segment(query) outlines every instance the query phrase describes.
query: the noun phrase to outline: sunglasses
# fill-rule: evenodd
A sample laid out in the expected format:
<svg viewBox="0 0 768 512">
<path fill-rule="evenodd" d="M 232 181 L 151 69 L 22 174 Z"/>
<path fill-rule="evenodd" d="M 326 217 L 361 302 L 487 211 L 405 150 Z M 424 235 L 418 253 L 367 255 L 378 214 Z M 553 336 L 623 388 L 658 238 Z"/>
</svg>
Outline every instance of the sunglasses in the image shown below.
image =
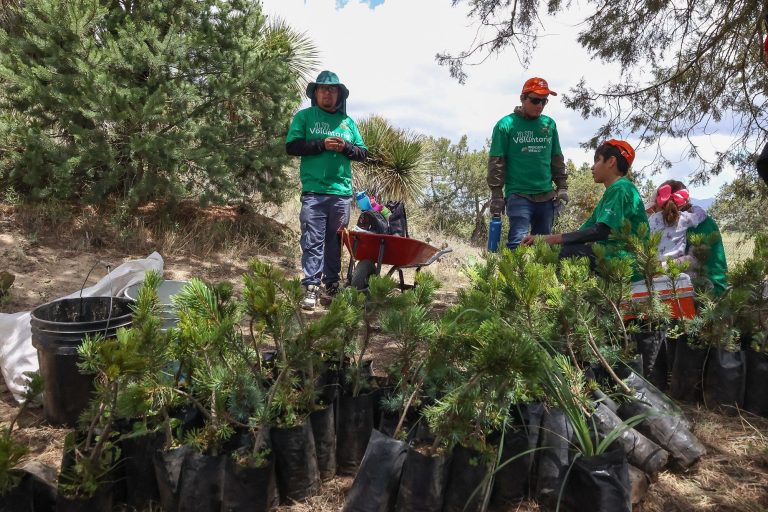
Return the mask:
<svg viewBox="0 0 768 512">
<path fill-rule="evenodd" d="M 545 105 L 549 102 L 547 98 L 537 98 L 527 97 L 527 98 L 533 105 L 537 105 L 541 104 Z"/>
<path fill-rule="evenodd" d="M 315 87 L 318 92 L 329 93 L 337 92 L 339 88 L 335 85 L 319 85 Z"/>
</svg>

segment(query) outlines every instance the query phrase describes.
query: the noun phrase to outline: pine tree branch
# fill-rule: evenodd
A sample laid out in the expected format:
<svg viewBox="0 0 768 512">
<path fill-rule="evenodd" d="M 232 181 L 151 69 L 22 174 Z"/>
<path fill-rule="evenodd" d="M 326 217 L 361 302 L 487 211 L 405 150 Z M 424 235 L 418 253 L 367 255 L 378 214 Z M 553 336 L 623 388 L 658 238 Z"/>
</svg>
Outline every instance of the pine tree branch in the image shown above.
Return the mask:
<svg viewBox="0 0 768 512">
<path fill-rule="evenodd" d="M 625 394 L 629 395 L 631 394 L 631 390 L 615 373 L 613 369 L 601 353 L 593 337 L 591 329 L 586 321 L 579 315 L 584 326 L 586 327 L 588 336 L 588 345 L 595 356 L 597 357 L 601 364 L 611 377 L 622 390 Z"/>
</svg>

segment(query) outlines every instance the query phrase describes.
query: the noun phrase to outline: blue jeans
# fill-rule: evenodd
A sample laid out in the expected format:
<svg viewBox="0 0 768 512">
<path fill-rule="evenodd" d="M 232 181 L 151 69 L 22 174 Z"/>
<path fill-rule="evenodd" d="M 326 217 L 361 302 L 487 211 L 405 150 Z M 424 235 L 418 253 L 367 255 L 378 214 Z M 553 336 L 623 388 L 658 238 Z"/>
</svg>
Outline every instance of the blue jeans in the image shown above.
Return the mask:
<svg viewBox="0 0 768 512">
<path fill-rule="evenodd" d="M 300 283 L 304 285 L 319 285 L 322 281 L 326 286 L 338 282 L 341 268 L 341 240 L 337 233 L 339 228 L 348 224 L 350 215 L 351 197 L 311 193 L 300 196 L 302 205 L 300 213 L 301 236 L 300 241 L 302 252 L 302 265 L 304 276 Z"/>
<path fill-rule="evenodd" d="M 529 232 L 529 227 L 531 234 L 537 235 L 550 234 L 554 218 L 554 209 L 555 205 L 554 201 L 535 202 L 523 197 L 513 194 L 506 198 L 506 210 L 509 220 L 509 230 L 508 234 L 507 247 L 511 249 L 515 249 Z"/>
</svg>

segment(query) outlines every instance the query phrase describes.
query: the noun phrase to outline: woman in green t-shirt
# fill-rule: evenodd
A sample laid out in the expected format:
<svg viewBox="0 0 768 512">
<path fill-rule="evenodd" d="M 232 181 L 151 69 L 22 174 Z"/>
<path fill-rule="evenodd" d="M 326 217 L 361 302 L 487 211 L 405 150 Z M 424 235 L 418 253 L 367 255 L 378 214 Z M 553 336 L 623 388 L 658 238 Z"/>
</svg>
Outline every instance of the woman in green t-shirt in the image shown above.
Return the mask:
<svg viewBox="0 0 768 512">
<path fill-rule="evenodd" d="M 593 268 L 595 263 L 594 244 L 599 244 L 605 247 L 605 257 L 632 256 L 627 250 L 623 241 L 609 238 L 612 232 L 617 232 L 624 227 L 625 222 L 629 222 L 632 234 L 648 236 L 648 223 L 644 204 L 635 185 L 625 177 L 636 155 L 630 144 L 624 141 L 611 139 L 599 146 L 595 152 L 592 170 L 593 178 L 596 183 L 601 183 L 607 188 L 591 215 L 579 230 L 567 233 L 544 235 L 540 237 L 531 235 L 524 238 L 523 245 L 532 245 L 538 237 L 549 244 L 561 245 L 560 257 L 588 257 Z M 643 225 L 647 226 L 645 230 L 638 229 Z"/>
</svg>

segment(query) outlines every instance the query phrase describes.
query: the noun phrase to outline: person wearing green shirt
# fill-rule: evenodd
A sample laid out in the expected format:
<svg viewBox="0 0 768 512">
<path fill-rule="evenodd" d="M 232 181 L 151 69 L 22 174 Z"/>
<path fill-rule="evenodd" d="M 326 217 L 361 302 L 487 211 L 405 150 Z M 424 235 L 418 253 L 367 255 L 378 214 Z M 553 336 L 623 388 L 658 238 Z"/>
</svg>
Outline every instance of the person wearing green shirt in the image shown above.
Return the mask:
<svg viewBox="0 0 768 512">
<path fill-rule="evenodd" d="M 529 232 L 535 234 L 550 234 L 556 211 L 567 202 L 568 198 L 564 158 L 560 146 L 555 121 L 542 113 L 550 95 L 557 96 L 556 92 L 550 90 L 547 81 L 537 76 L 525 81 L 520 98 L 522 104 L 511 113 L 498 121 L 493 130 L 488 163 L 487 182 L 491 191 L 490 212 L 492 217 L 500 217 L 506 211 L 509 221 L 509 229 L 506 246 L 513 250 Z"/>
<path fill-rule="evenodd" d="M 727 262 L 721 234 L 715 221 L 704 212 L 706 216 L 700 223 L 695 226 L 688 227 L 685 233 L 685 254 L 672 259 L 678 263 L 687 263 L 688 267 L 685 271 L 692 279 L 702 281 L 705 287 L 711 287 L 716 296 L 720 296 L 727 288 Z M 676 180 L 667 180 L 660 185 L 654 198 L 654 202 L 647 211 L 650 215 L 661 209 L 656 203 L 655 199 L 662 187 L 669 186 L 672 191 L 685 189 L 685 185 L 681 182 Z M 702 246 L 692 244 L 690 237 L 695 234 L 704 236 Z"/>
<path fill-rule="evenodd" d="M 594 181 L 605 186 L 603 195 L 589 218 L 582 225 L 579 230 L 568 233 L 543 235 L 545 243 L 561 245 L 560 258 L 573 257 L 588 257 L 593 268 L 595 264 L 594 244 L 599 244 L 605 247 L 605 257 L 632 257 L 623 240 L 610 237 L 611 233 L 618 233 L 628 221 L 632 234 L 639 235 L 641 231 L 648 237 L 648 222 L 644 204 L 636 187 L 626 176 L 635 156 L 634 150 L 630 144 L 624 141 L 611 139 L 599 146 L 595 152 L 592 172 Z M 523 239 L 523 245 L 532 245 L 537 237 L 533 235 L 529 235 Z M 645 226 L 645 230 L 641 230 L 639 226 Z"/>
<path fill-rule="evenodd" d="M 693 254 L 695 251 L 693 246 L 688 238 L 687 249 L 687 255 L 695 261 L 691 261 L 691 267 L 698 268 L 698 276 L 707 280 L 711 283 L 714 293 L 718 296 L 725 292 L 727 288 L 727 262 L 723 243 L 719 228 L 715 222 L 711 217 L 707 216 L 705 220 L 697 226 L 688 230 L 687 234 L 690 239 L 690 234 L 697 234 L 704 235 L 709 243 L 708 251 L 708 255 L 703 263 L 698 261 Z"/>
<path fill-rule="evenodd" d="M 341 266 L 341 242 L 337 233 L 340 227 L 347 225 L 349 221 L 352 193 L 352 180 L 351 161 L 363 161 L 367 158 L 368 150 L 355 123 L 346 113 L 346 101 L 350 92 L 332 71 L 322 71 L 314 82 L 308 84 L 306 92 L 311 101 L 311 107 L 298 111 L 292 121 L 286 139 L 286 150 L 289 155 L 300 156 L 300 178 L 302 187 L 300 219 L 303 278 L 301 282 L 305 289 L 303 305 L 304 309 L 314 309 L 318 300 L 319 284 L 324 283 L 327 294 L 332 295 L 338 291 Z"/>
</svg>

